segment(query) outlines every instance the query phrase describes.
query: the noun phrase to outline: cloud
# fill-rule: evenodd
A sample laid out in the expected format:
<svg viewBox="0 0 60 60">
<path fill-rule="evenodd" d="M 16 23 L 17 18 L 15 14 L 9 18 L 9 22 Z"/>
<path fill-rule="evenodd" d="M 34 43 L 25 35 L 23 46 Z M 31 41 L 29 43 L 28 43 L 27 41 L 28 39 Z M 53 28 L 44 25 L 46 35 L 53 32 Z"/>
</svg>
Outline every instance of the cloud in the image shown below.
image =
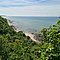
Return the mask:
<svg viewBox="0 0 60 60">
<path fill-rule="evenodd" d="M 33 2 L 37 2 L 46 1 L 44 0 L 13 0 L 16 1 L 20 1 L 32 3 Z"/>
<path fill-rule="evenodd" d="M 41 2 L 46 0 L 27 0 L 24 2 L 29 3 L 36 3 Z"/>
<path fill-rule="evenodd" d="M 11 15 L 15 15 L 28 16 L 59 16 L 60 14 L 60 7 L 59 9 L 60 5 L 50 5 L 48 6 L 31 6 L 19 7 L 15 7 L 3 8 L 0 9 L 0 13 L 3 14 Z"/>
<path fill-rule="evenodd" d="M 36 5 L 43 1 L 46 1 L 44 0 L 4 0 L 0 1 L 0 7 L 11 7 L 16 6 L 14 7 L 18 6 L 16 7 L 27 6 L 32 5 Z"/>
<path fill-rule="evenodd" d="M 60 2 L 60 0 L 53 0 L 56 1 Z"/>
<path fill-rule="evenodd" d="M 20 7 L 29 6 L 33 6 L 37 5 L 36 6 L 44 5 L 48 5 L 51 4 L 49 5 L 53 4 L 52 5 L 56 4 L 54 5 L 59 4 L 60 6 L 60 3 L 56 1 L 60 1 L 59 0 L 55 1 L 57 0 L 1 0 L 0 3 L 0 7 L 4 7 L 2 8 L 7 7 Z"/>
<path fill-rule="evenodd" d="M 60 2 L 57 2 L 60 0 L 54 1 L 56 0 L 1 0 L 0 3 L 0 14 L 14 15 L 26 15 L 24 16 L 29 15 L 39 16 L 44 15 L 45 17 L 45 15 L 49 16 L 52 15 L 56 15 L 56 16 L 60 15 Z"/>
</svg>

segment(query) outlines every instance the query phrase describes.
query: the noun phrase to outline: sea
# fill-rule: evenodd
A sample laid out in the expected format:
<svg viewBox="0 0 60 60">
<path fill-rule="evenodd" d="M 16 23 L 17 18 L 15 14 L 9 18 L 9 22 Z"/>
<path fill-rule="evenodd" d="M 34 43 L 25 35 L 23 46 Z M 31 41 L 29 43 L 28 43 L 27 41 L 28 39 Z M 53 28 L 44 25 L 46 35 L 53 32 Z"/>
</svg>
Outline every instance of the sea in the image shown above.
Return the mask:
<svg viewBox="0 0 60 60">
<path fill-rule="evenodd" d="M 56 24 L 59 19 L 59 17 L 40 17 L 34 16 L 36 17 L 30 16 L 6 16 L 6 18 L 14 22 L 11 23 L 11 25 L 14 25 L 17 29 L 18 30 L 22 31 L 26 33 L 39 33 L 41 29 L 46 28 L 47 28 L 51 25 L 52 25 Z"/>
</svg>

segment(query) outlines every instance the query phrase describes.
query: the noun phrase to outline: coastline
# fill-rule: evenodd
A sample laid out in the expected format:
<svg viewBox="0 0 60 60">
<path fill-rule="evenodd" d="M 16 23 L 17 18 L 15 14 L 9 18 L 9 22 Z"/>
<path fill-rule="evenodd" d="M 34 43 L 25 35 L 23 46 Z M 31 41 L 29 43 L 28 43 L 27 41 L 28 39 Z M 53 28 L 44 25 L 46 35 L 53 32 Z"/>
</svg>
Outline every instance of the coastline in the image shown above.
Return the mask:
<svg viewBox="0 0 60 60">
<path fill-rule="evenodd" d="M 10 27 L 11 25 L 11 24 L 8 18 L 7 21 L 7 22 Z"/>
<path fill-rule="evenodd" d="M 35 35 L 27 33 L 24 34 L 27 36 L 28 36 L 34 41 L 38 43 L 42 43 L 41 42 L 35 39 Z"/>
<path fill-rule="evenodd" d="M 35 35 L 28 33 L 22 32 L 27 36 L 28 36 L 34 41 L 38 43 L 41 43 L 41 41 L 37 41 L 39 40 L 35 39 Z M 8 19 L 7 18 L 7 22 L 10 27 L 11 25 L 11 23 L 14 21 L 12 21 Z M 19 30 L 17 30 L 15 26 L 12 25 L 13 28 L 17 33 Z"/>
</svg>

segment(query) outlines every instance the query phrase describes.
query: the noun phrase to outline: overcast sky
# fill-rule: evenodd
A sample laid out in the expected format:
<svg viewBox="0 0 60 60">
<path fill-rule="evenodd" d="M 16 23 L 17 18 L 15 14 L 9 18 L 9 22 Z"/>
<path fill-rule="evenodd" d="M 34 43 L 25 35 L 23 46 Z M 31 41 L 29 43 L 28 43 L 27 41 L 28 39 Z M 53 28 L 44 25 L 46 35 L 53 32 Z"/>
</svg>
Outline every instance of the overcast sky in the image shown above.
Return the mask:
<svg viewBox="0 0 60 60">
<path fill-rule="evenodd" d="M 2 14 L 11 16 L 15 15 L 13 16 L 60 16 L 60 0 L 0 0 L 0 16 Z"/>
</svg>

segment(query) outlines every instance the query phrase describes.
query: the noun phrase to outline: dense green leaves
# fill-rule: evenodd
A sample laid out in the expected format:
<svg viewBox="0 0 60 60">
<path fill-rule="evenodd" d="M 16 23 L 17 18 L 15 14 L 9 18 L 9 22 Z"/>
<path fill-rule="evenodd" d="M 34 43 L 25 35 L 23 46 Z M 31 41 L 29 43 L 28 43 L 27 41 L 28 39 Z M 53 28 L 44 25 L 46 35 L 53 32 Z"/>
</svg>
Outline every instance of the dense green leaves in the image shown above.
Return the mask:
<svg viewBox="0 0 60 60">
<path fill-rule="evenodd" d="M 35 55 L 36 54 L 31 52 L 33 51 L 31 51 L 33 48 L 37 50 L 36 51 L 40 50 L 37 48 L 35 48 L 35 46 L 38 47 L 37 43 L 32 41 L 29 36 L 26 36 L 22 31 L 16 32 L 15 31 L 12 27 L 13 26 L 9 26 L 7 23 L 7 21 L 4 17 L 3 19 L 0 15 L 0 60 L 31 60 L 35 59 L 33 58 Z M 38 58 L 37 54 L 36 55 Z M 35 52 L 35 51 L 34 50 L 34 52 Z"/>
<path fill-rule="evenodd" d="M 9 26 L 7 23 L 7 21 L 4 17 L 3 19 L 0 15 L 0 60 L 60 60 L 60 20 L 58 20 L 57 24 L 49 26 L 49 28 L 44 28 L 40 31 L 41 32 L 37 34 L 37 38 L 39 35 L 40 39 L 42 39 L 41 43 L 38 44 L 30 39 L 30 37 L 25 35 L 22 31 L 16 32 L 15 31 L 12 27 L 13 26 Z"/>
<path fill-rule="evenodd" d="M 40 46 L 40 52 L 39 50 L 41 60 L 58 60 L 56 59 L 60 60 L 60 53 L 59 55 L 60 51 L 60 21 L 59 19 L 56 25 L 51 25 L 48 29 L 47 27 L 47 31 L 45 31 L 46 38 L 43 40 L 47 41 L 43 44 L 45 45 Z M 44 33 L 44 29 L 42 29 L 43 34 Z M 44 37 L 44 34 L 43 35 Z M 40 35 L 40 37 L 41 37 L 41 36 Z M 43 39 L 43 38 L 42 37 L 42 39 Z"/>
</svg>

